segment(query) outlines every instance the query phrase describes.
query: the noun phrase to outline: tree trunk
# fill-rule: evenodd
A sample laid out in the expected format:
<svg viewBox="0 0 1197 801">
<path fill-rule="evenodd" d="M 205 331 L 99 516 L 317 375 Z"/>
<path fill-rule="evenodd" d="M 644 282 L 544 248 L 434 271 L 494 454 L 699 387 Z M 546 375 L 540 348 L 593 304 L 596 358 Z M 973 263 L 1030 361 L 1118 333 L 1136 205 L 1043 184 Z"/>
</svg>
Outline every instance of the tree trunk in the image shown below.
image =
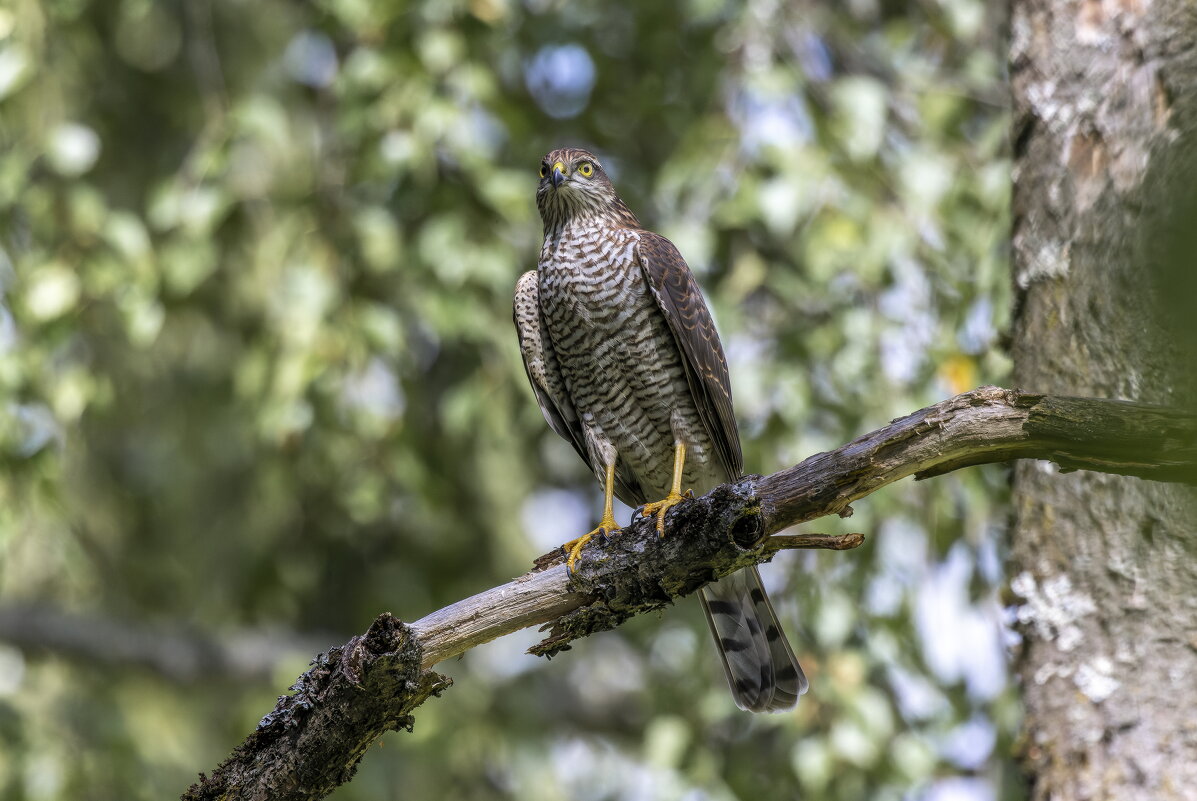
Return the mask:
<svg viewBox="0 0 1197 801">
<path fill-rule="evenodd" d="M 1193 98 L 1197 95 L 1197 16 L 1185 0 L 1015 1 L 1012 20 L 1011 69 L 1014 98 L 1014 249 L 1015 308 L 1012 339 L 1016 386 L 1033 391 L 1191 405 L 1197 394 L 1194 322 L 1197 317 L 1197 217 Z M 1015 468 L 1011 587 L 1023 599 L 1019 617 L 1024 643 L 1018 665 L 1027 709 L 1022 757 L 1035 799 L 1192 799 L 1197 783 L 1197 498 L 1192 488 L 1090 472 L 1059 475 L 1048 463 L 1024 461 Z"/>
</svg>

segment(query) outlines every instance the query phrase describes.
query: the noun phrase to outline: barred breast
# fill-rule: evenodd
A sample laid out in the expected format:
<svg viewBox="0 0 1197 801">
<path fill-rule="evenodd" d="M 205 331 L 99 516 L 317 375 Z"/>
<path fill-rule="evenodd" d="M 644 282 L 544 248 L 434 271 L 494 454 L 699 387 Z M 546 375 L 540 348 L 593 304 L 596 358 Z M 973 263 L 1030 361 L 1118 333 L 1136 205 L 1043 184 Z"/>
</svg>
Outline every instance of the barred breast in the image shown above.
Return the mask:
<svg viewBox="0 0 1197 801">
<path fill-rule="evenodd" d="M 683 484 L 699 493 L 734 477 L 723 476 L 712 457 L 714 447 L 694 403 L 678 347 L 635 258 L 638 233 L 628 228 L 567 228 L 545 239 L 538 270 L 540 308 L 565 385 L 584 431 L 591 464 L 601 482 L 605 464 L 613 458 L 625 491 L 618 497 L 632 507 L 665 496 L 670 490 L 674 440 L 681 439 L 689 449 Z"/>
</svg>

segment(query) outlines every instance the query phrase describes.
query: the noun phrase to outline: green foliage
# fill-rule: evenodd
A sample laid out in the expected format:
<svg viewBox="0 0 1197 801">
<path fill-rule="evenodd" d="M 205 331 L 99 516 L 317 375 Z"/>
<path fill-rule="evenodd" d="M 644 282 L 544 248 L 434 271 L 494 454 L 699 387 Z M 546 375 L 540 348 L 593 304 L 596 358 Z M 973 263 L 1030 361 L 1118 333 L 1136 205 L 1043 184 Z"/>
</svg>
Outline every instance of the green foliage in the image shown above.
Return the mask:
<svg viewBox="0 0 1197 801">
<path fill-rule="evenodd" d="M 539 156 L 556 145 L 596 148 L 640 219 L 675 240 L 706 288 L 728 349 L 749 470 L 768 473 L 940 398 L 1007 375 L 994 339 L 1007 314 L 1008 123 L 997 12 L 977 0 L 829 5 L 699 0 L 675 4 L 372 2 L 16 0 L 0 9 L 0 583 L 4 603 L 31 602 L 122 621 L 224 633 L 260 628 L 322 633 L 331 646 L 388 609 L 407 620 L 507 579 L 599 507 L 594 479 L 544 424 L 523 378 L 509 312 L 516 276 L 534 265 L 540 234 L 533 198 Z M 533 636 L 507 638 L 446 667 L 458 685 L 418 714 L 415 734 L 390 736 L 335 798 L 882 798 L 921 797 L 952 776 L 1011 794 L 1005 758 L 1018 710 L 1001 674 L 989 682 L 943 641 L 967 637 L 974 653 L 996 649 L 1004 477 L 995 469 L 900 485 L 858 504 L 855 518 L 814 527 L 870 534 L 861 552 L 783 557 L 765 575 L 813 686 L 794 714 L 755 720 L 733 709 L 694 603 L 582 643 L 550 664 L 520 654 Z M 247 685 L 219 677 L 182 687 L 139 668 L 0 645 L 0 798 L 170 798 L 239 742 L 303 665 L 302 655 L 284 660 L 273 683 Z"/>
</svg>

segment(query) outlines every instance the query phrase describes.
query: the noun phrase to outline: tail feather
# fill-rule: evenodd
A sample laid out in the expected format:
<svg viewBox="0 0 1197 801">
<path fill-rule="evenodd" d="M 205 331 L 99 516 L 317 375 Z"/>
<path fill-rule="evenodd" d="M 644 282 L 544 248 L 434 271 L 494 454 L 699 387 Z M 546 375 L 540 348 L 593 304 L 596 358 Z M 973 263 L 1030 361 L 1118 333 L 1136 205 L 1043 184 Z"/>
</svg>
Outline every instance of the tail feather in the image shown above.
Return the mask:
<svg viewBox="0 0 1197 801">
<path fill-rule="evenodd" d="M 791 708 L 808 688 L 808 682 L 794 655 L 761 583 L 758 571 L 751 566 L 700 590 L 700 599 L 719 652 L 735 702 L 742 709 L 755 712 L 776 712 Z"/>
</svg>

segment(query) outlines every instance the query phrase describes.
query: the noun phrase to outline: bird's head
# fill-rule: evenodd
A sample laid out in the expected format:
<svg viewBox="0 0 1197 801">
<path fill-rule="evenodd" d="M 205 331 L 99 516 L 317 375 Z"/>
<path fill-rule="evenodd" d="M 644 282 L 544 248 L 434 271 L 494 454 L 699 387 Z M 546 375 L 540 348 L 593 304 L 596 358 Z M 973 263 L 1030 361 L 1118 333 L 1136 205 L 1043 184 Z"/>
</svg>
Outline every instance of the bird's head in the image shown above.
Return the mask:
<svg viewBox="0 0 1197 801">
<path fill-rule="evenodd" d="M 546 230 L 557 228 L 577 218 L 611 216 L 621 221 L 631 214 L 620 199 L 597 157 L 588 151 L 574 148 L 562 148 L 548 153 L 541 161 L 539 172 L 540 180 L 537 191 L 537 205 Z"/>
</svg>

